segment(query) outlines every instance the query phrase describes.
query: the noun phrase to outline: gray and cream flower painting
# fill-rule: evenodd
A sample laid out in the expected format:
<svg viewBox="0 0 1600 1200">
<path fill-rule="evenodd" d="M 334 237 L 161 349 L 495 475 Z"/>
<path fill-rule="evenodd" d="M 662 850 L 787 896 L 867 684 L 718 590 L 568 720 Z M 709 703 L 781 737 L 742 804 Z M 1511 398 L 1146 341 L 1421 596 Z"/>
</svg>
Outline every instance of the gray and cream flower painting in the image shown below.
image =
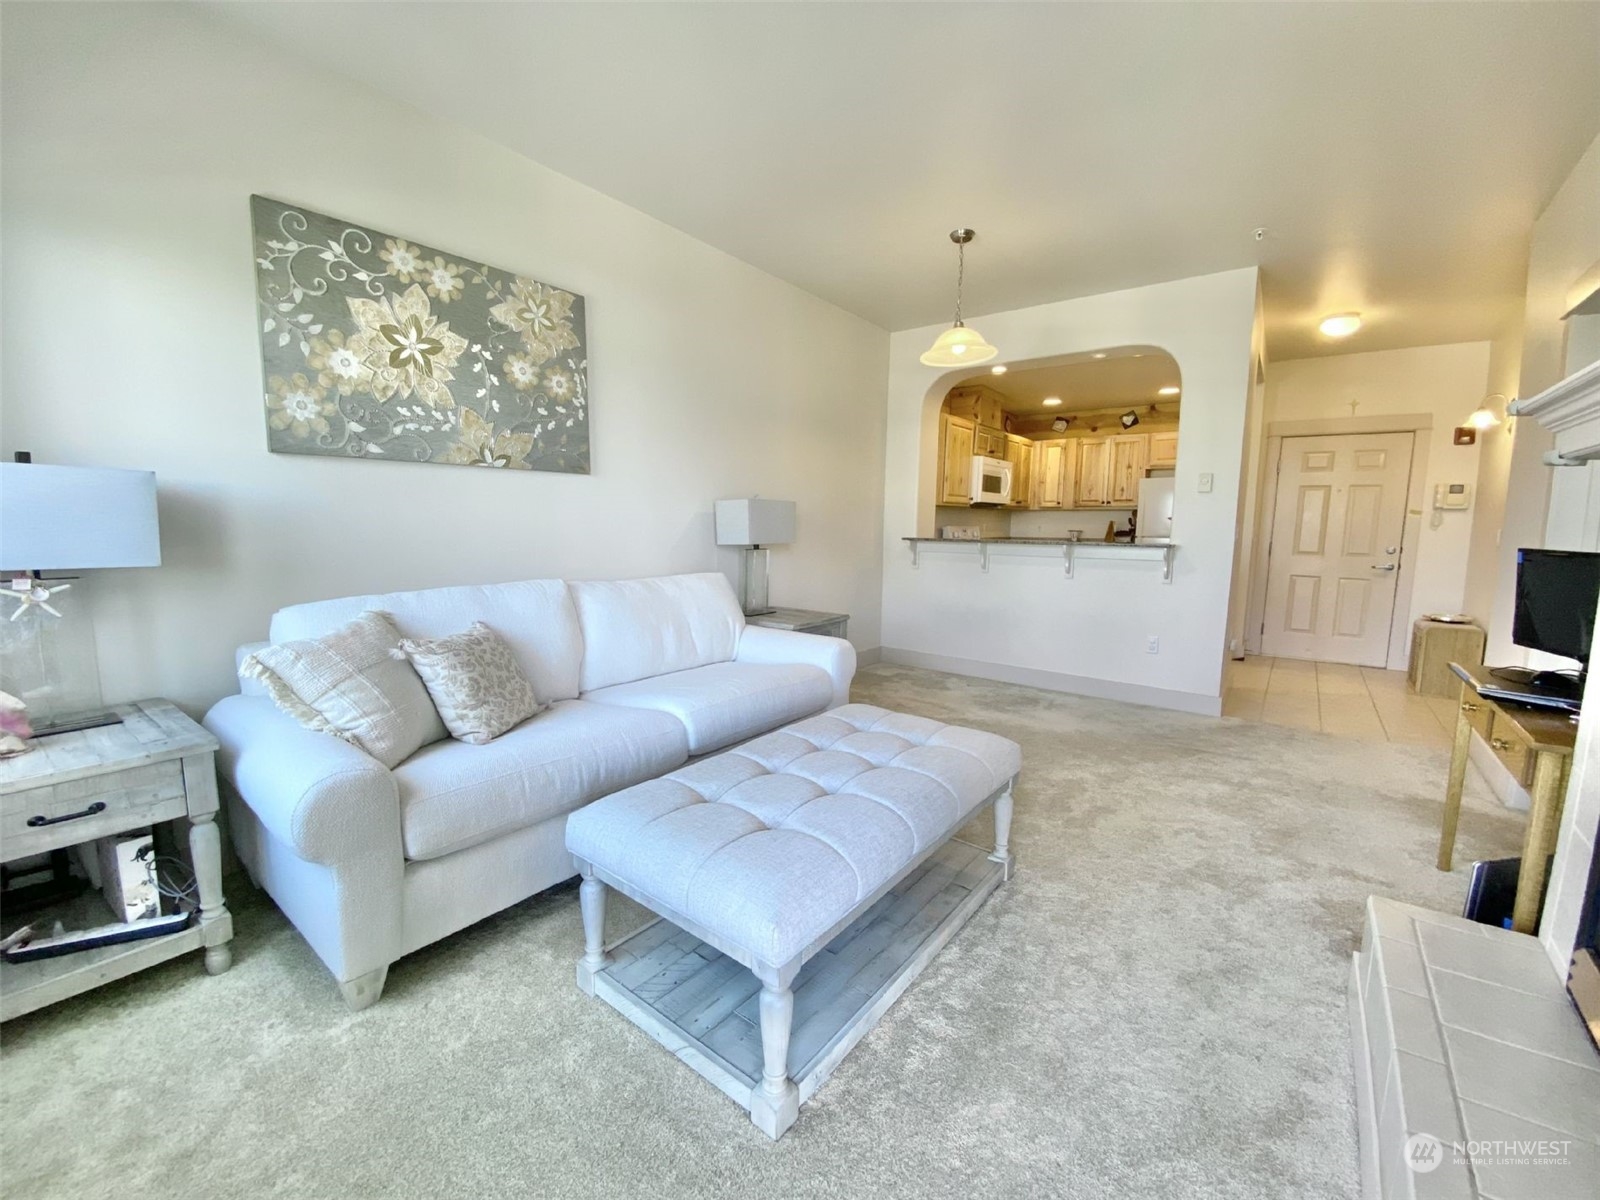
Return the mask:
<svg viewBox="0 0 1600 1200">
<path fill-rule="evenodd" d="M 269 198 L 251 197 L 269 451 L 580 473 L 590 470 L 584 297 L 543 283 Z"/>
</svg>

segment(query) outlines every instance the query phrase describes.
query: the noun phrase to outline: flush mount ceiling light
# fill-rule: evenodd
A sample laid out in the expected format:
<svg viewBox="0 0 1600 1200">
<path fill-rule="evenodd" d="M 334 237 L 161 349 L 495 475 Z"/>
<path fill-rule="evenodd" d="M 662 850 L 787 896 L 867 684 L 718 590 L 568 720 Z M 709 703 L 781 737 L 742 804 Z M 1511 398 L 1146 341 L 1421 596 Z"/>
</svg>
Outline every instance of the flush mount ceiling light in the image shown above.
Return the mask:
<svg viewBox="0 0 1600 1200">
<path fill-rule="evenodd" d="M 1359 312 L 1334 313 L 1324 317 L 1319 324 L 1320 331 L 1328 337 L 1341 338 L 1350 336 L 1361 328 L 1362 318 Z"/>
<path fill-rule="evenodd" d="M 1104 359 L 1108 356 L 1106 352 L 1095 352 L 1090 356 L 1094 359 Z"/>
<path fill-rule="evenodd" d="M 1497 426 L 1502 422 L 1493 409 L 1493 402 L 1497 400 L 1503 403 L 1507 403 L 1507 397 L 1503 394 L 1495 393 L 1485 398 L 1474 412 L 1465 421 L 1466 425 L 1481 431 Z"/>
<path fill-rule="evenodd" d="M 925 365 L 937 367 L 958 367 L 978 364 L 994 358 L 999 350 L 985 341 L 981 334 L 965 326 L 961 314 L 962 289 L 964 280 L 964 247 L 976 237 L 974 231 L 964 227 L 950 232 L 950 239 L 958 246 L 958 277 L 954 324 L 952 328 L 939 335 L 931 348 L 920 356 L 920 361 Z"/>
<path fill-rule="evenodd" d="M 1042 400 L 1042 404 L 1047 407 L 1055 407 L 1061 405 L 1062 401 L 1060 397 L 1051 396 L 1053 397 L 1047 397 Z"/>
<path fill-rule="evenodd" d="M 1008 369 L 1006 365 L 1002 364 L 998 364 L 990 368 L 992 374 L 997 375 L 1002 375 L 1006 373 Z"/>
<path fill-rule="evenodd" d="M 1166 386 L 1158 389 L 1158 396 L 1174 396 L 1179 395 L 1181 389 L 1177 386 Z"/>
</svg>

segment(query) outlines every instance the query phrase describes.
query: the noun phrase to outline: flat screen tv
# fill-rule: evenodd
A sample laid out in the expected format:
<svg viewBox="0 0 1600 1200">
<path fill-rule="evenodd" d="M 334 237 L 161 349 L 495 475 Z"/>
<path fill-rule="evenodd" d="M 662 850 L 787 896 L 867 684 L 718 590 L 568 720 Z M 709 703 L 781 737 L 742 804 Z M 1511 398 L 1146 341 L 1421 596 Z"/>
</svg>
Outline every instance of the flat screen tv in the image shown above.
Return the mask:
<svg viewBox="0 0 1600 1200">
<path fill-rule="evenodd" d="M 1518 550 L 1516 598 L 1513 622 L 1513 640 L 1522 647 L 1578 660 L 1587 671 L 1594 638 L 1597 605 L 1600 601 L 1600 553 L 1534 549 Z M 1537 681 L 1549 686 L 1564 678 L 1582 695 L 1575 681 L 1555 673 L 1543 673 Z"/>
</svg>

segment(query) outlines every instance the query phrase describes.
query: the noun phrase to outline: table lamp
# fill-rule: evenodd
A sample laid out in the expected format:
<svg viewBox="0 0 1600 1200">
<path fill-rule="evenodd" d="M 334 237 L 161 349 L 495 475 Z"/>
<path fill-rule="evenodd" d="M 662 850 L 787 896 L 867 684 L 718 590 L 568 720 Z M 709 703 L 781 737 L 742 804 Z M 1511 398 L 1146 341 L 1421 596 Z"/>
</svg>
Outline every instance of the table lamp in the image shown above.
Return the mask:
<svg viewBox="0 0 1600 1200">
<path fill-rule="evenodd" d="M 791 543 L 795 539 L 796 507 L 794 502 L 754 498 L 722 500 L 715 502 L 716 537 L 718 546 L 744 547 L 743 609 L 746 616 L 764 615 L 773 611 L 768 602 L 768 546 Z"/>
<path fill-rule="evenodd" d="M 133 470 L 34 464 L 25 453 L 15 463 L 0 463 L 0 572 L 18 572 L 0 591 L 0 688 L 26 702 L 36 736 L 117 723 L 120 718 L 102 708 L 93 627 L 83 595 L 73 595 L 66 579 L 41 579 L 40 571 L 158 566 L 161 562 L 154 472 Z"/>
</svg>

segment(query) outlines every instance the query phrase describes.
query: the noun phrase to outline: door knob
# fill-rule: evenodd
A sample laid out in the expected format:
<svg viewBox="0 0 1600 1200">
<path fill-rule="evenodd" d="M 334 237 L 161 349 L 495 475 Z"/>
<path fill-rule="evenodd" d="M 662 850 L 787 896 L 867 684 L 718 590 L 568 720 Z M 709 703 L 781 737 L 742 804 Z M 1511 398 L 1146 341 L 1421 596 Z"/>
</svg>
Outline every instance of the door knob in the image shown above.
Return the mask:
<svg viewBox="0 0 1600 1200">
<path fill-rule="evenodd" d="M 1391 564 L 1375 565 L 1370 568 L 1375 571 L 1394 571 L 1396 568 L 1395 564 L 1389 563 Z"/>
</svg>

